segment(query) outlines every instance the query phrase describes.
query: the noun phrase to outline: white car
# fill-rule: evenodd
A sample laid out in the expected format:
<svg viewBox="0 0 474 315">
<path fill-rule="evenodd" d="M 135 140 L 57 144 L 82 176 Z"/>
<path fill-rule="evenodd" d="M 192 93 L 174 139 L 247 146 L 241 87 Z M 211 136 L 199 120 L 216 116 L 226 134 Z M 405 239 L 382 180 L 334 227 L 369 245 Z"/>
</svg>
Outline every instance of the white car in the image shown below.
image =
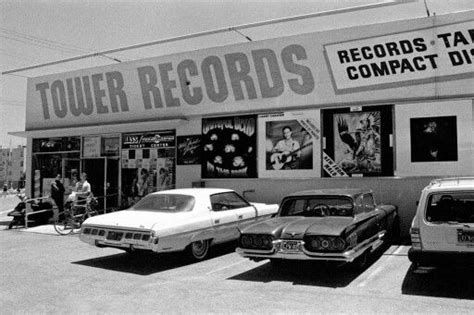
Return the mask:
<svg viewBox="0 0 474 315">
<path fill-rule="evenodd" d="M 239 238 L 241 229 L 253 223 L 270 217 L 278 211 L 278 204 L 250 203 L 233 190 L 213 188 L 192 188 L 188 189 L 178 189 L 156 192 L 148 195 L 128 209 L 89 218 L 83 223 L 80 236 L 80 240 L 92 245 L 100 247 L 112 247 L 131 252 L 138 250 L 145 250 L 161 253 L 188 250 L 192 258 L 196 260 L 201 260 L 207 257 L 210 245 L 231 241 Z"/>
<path fill-rule="evenodd" d="M 474 261 L 474 177 L 466 178 L 449 178 L 433 180 L 422 192 L 418 204 L 417 210 L 410 229 L 412 245 L 408 254 L 410 261 L 420 266 L 453 265 L 472 265 Z"/>
</svg>

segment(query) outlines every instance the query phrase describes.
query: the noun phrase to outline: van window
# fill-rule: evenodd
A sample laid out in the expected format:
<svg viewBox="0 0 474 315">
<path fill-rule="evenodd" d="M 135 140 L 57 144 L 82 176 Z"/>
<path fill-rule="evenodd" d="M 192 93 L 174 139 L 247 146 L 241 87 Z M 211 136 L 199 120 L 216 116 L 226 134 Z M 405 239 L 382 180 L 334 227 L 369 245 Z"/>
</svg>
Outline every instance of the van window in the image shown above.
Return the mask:
<svg viewBox="0 0 474 315">
<path fill-rule="evenodd" d="M 433 223 L 440 222 L 474 223 L 474 192 L 449 192 L 445 193 L 438 193 L 429 195 L 426 213 L 426 220 Z"/>
</svg>

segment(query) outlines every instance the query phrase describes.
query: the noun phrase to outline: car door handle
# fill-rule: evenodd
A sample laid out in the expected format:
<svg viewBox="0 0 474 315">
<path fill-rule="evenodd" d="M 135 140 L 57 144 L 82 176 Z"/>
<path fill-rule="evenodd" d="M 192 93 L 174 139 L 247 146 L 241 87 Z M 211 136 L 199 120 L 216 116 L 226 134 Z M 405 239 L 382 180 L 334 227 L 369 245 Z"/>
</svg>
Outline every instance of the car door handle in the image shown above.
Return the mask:
<svg viewBox="0 0 474 315">
<path fill-rule="evenodd" d="M 239 219 L 243 219 L 243 215 L 238 215 L 238 219 L 241 220 Z"/>
<path fill-rule="evenodd" d="M 216 224 L 220 223 L 220 220 L 216 219 L 218 220 L 214 220 L 215 225 Z"/>
</svg>

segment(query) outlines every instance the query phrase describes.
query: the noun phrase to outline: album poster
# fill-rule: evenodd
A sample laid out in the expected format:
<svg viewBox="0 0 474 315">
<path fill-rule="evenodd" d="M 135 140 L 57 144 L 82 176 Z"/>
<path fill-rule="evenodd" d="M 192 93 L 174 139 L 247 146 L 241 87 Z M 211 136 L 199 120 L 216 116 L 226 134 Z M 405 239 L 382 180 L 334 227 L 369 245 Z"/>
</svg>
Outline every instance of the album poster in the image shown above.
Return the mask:
<svg viewBox="0 0 474 315">
<path fill-rule="evenodd" d="M 456 116 L 441 116 L 437 117 L 410 118 L 410 122 L 411 157 L 411 162 L 433 162 L 454 161 L 458 161 L 458 157 Z"/>
<path fill-rule="evenodd" d="M 259 173 L 260 177 L 319 177 L 321 173 L 320 170 L 320 112 L 316 110 L 311 111 L 275 113 L 259 115 Z"/>
<path fill-rule="evenodd" d="M 201 135 L 190 135 L 186 136 L 177 136 L 177 164 L 182 165 L 201 164 Z"/>
<path fill-rule="evenodd" d="M 239 116 L 212 118 L 202 120 L 202 178 L 253 178 L 257 177 L 256 162 L 256 115 L 247 115 L 245 116 Z"/>
<path fill-rule="evenodd" d="M 323 163 L 324 175 L 329 177 L 361 175 L 362 176 L 372 176 L 393 175 L 393 149 L 391 146 L 389 138 L 392 133 L 391 110 L 392 106 L 380 107 L 372 107 L 358 108 L 352 111 L 348 108 L 346 109 L 330 110 L 324 112 L 326 148 L 323 154 Z"/>
</svg>

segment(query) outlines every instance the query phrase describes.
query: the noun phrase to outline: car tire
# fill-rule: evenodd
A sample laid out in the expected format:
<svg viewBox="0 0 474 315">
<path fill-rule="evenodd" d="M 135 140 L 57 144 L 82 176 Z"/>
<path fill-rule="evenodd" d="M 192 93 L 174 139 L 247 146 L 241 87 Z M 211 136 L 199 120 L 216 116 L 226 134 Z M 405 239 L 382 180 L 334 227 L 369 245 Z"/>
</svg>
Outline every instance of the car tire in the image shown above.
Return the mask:
<svg viewBox="0 0 474 315">
<path fill-rule="evenodd" d="M 200 241 L 196 241 L 190 244 L 188 248 L 188 253 L 191 259 L 195 261 L 199 261 L 203 260 L 207 258 L 209 253 L 210 244 L 209 240 L 202 240 Z"/>
<path fill-rule="evenodd" d="M 391 229 L 389 233 L 388 241 L 392 244 L 398 244 L 400 241 L 400 224 L 399 219 L 400 218 L 396 217 L 392 225 Z"/>
<path fill-rule="evenodd" d="M 352 266 L 354 270 L 358 271 L 362 271 L 363 270 L 368 266 L 369 262 L 370 254 L 370 250 L 366 250 L 365 252 L 358 257 L 352 262 Z"/>
</svg>

